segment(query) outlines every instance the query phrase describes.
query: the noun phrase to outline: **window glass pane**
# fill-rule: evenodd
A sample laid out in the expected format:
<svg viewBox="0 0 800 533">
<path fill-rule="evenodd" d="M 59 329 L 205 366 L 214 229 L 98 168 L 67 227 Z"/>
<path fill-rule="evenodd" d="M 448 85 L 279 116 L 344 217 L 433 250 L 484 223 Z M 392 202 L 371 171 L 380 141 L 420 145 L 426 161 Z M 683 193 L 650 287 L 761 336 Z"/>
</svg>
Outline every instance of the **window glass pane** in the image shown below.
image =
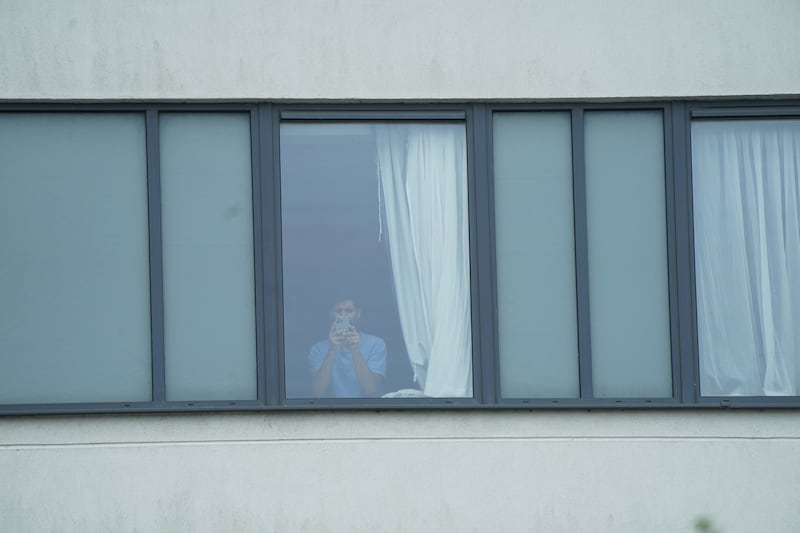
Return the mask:
<svg viewBox="0 0 800 533">
<path fill-rule="evenodd" d="M 359 123 L 285 123 L 281 125 L 281 175 L 285 364 L 288 397 L 356 397 L 394 395 L 445 397 L 472 397 L 469 257 L 465 125 L 438 123 Z"/>
<path fill-rule="evenodd" d="M 706 396 L 733 395 L 762 396 L 798 395 L 800 391 L 800 222 L 800 120 L 737 120 L 695 122 L 692 126 L 692 159 L 697 315 L 701 393 Z"/>
<path fill-rule="evenodd" d="M 585 118 L 586 180 L 589 265 L 591 339 L 594 393 L 598 397 L 672 397 L 666 231 L 663 119 L 661 111 L 631 111 L 627 112 L 587 112 Z"/>
<path fill-rule="evenodd" d="M 168 113 L 160 116 L 160 136 L 166 372 L 167 400 L 186 400 L 256 399 L 257 393 L 255 335 L 254 273 L 251 168 L 250 117 L 245 113 L 190 114 Z"/>
<path fill-rule="evenodd" d="M 495 115 L 493 131 L 497 290 L 501 392 L 504 397 L 577 397 L 579 393 L 572 183 L 570 113 L 501 113 Z"/>
<path fill-rule="evenodd" d="M 144 119 L 138 114 L 56 114 L 0 113 L 0 355 L 0 403 L 145 401 L 151 398 L 147 197 Z"/>
</svg>

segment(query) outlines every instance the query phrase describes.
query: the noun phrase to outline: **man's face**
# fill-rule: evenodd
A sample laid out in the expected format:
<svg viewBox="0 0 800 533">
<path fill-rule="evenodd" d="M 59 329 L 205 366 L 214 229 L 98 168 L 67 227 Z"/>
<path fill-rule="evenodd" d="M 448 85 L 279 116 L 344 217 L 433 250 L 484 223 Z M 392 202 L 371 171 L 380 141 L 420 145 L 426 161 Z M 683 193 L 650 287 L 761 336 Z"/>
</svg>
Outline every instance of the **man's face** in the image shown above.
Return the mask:
<svg viewBox="0 0 800 533">
<path fill-rule="evenodd" d="M 332 318 L 334 319 L 338 317 L 344 317 L 348 318 L 351 324 L 355 324 L 360 317 L 360 311 L 352 300 L 345 300 L 336 303 L 332 309 Z"/>
</svg>

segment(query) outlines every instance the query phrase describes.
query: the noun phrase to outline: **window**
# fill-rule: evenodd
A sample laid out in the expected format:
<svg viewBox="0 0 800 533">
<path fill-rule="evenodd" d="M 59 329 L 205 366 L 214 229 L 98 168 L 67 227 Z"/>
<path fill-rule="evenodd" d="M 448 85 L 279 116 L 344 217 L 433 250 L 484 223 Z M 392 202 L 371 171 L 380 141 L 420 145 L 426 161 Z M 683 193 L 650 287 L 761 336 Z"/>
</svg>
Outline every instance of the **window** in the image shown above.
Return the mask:
<svg viewBox="0 0 800 533">
<path fill-rule="evenodd" d="M 663 112 L 647 110 L 632 111 L 590 111 L 585 114 L 586 186 L 590 324 L 593 388 L 596 397 L 672 397 L 667 245 L 666 190 L 664 159 Z"/>
<path fill-rule="evenodd" d="M 503 398 L 580 398 L 573 188 L 571 117 L 569 112 L 554 112 L 507 112 L 494 114 L 494 199 L 496 251 L 500 388 Z"/>
<path fill-rule="evenodd" d="M 349 406 L 371 408 L 431 407 L 800 406 L 800 309 L 800 106 L 795 102 L 642 102 L 638 103 L 329 105 L 291 104 L 2 104 L 0 113 L 0 413 L 279 409 Z"/>
<path fill-rule="evenodd" d="M 144 114 L 135 113 L 8 113 L 0 115 L 0 247 L 2 254 L 0 274 L 0 404 L 102 402 L 145 402 L 151 400 L 151 367 L 147 189 Z"/>
<path fill-rule="evenodd" d="M 250 118 L 247 113 L 171 113 L 159 115 L 159 139 L 164 311 L 164 339 L 166 400 L 253 400 L 257 398 L 255 298 Z"/>
<path fill-rule="evenodd" d="M 503 398 L 669 398 L 673 397 L 667 247 L 663 110 L 638 109 L 625 111 L 587 110 L 540 112 L 498 112 L 494 114 L 494 176 L 500 387 Z"/>
<path fill-rule="evenodd" d="M 692 166 L 694 205 L 694 230 L 700 382 L 702 396 L 797 396 L 800 391 L 800 119 L 741 119 L 737 120 L 699 119 L 692 123 Z"/>
<path fill-rule="evenodd" d="M 282 121 L 280 131 L 284 351 L 287 398 L 330 397 L 356 398 L 373 396 L 472 397 L 472 353 L 466 139 L 465 123 L 432 122 L 379 122 L 369 121 L 321 123 Z M 341 332 L 337 332 L 336 317 L 348 319 Z"/>
</svg>

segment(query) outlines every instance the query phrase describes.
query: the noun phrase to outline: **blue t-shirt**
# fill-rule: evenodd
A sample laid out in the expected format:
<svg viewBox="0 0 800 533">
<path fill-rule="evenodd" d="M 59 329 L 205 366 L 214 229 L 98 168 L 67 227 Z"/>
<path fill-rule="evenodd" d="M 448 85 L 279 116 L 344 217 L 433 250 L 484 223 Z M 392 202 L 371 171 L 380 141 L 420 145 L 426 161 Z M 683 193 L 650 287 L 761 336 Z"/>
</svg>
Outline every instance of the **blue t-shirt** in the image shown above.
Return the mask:
<svg viewBox="0 0 800 533">
<path fill-rule="evenodd" d="M 344 398 L 356 398 L 366 396 L 356 375 L 352 351 L 343 348 L 338 350 L 332 372 L 331 381 L 325 396 Z M 378 375 L 385 376 L 387 355 L 385 342 L 381 338 L 364 333 L 360 333 L 360 350 L 361 356 L 369 370 Z M 329 343 L 327 339 L 313 345 L 310 351 L 309 358 L 310 372 L 314 374 L 319 371 L 329 351 Z"/>
</svg>

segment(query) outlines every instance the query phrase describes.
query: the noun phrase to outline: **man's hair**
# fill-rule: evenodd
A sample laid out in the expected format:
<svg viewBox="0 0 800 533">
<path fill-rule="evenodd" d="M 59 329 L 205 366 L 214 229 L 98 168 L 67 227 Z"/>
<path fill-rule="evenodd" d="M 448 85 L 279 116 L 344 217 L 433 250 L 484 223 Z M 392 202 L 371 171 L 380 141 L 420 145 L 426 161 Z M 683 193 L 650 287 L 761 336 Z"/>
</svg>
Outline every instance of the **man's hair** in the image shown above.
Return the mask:
<svg viewBox="0 0 800 533">
<path fill-rule="evenodd" d="M 341 302 L 351 301 L 357 309 L 362 309 L 358 299 L 350 294 L 351 293 L 343 292 L 334 294 L 333 298 L 330 303 L 331 307 L 332 307 Z"/>
</svg>

